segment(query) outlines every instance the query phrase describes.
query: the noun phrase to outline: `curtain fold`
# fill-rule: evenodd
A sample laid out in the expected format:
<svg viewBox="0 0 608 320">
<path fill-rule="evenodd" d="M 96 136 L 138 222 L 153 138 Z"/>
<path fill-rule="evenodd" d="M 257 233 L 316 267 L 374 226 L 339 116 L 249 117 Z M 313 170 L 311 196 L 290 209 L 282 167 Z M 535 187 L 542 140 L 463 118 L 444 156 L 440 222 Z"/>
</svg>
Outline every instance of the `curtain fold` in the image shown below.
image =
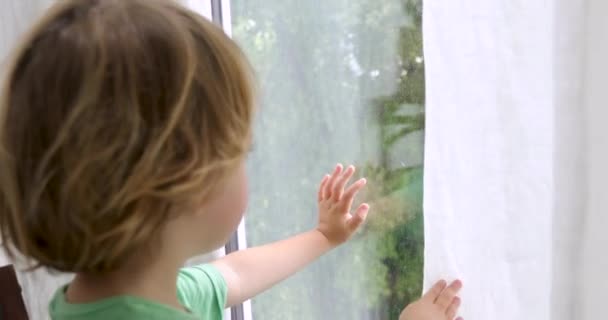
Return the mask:
<svg viewBox="0 0 608 320">
<path fill-rule="evenodd" d="M 608 180 L 608 104 L 608 18 L 608 3 L 604 0 L 587 0 L 586 4 L 585 53 L 584 62 L 583 95 L 582 101 L 584 108 L 584 157 L 585 170 L 583 174 L 586 180 L 583 187 L 585 208 L 581 218 L 583 225 L 582 234 L 582 247 L 580 258 L 580 272 L 575 274 L 580 305 L 576 319 L 589 320 L 606 318 L 606 299 L 608 295 L 608 279 L 606 275 L 608 268 L 608 255 L 606 249 L 608 245 L 608 188 L 606 184 Z"/>
<path fill-rule="evenodd" d="M 555 141 L 553 159 L 554 184 L 553 189 L 553 239 L 551 301 L 551 320 L 568 320 L 579 319 L 581 297 L 578 291 L 581 285 L 577 275 L 580 274 L 582 239 L 585 211 L 586 176 L 585 115 L 583 108 L 586 46 L 586 0 L 558 0 L 555 5 L 553 26 L 554 30 L 553 40 L 554 96 L 554 137 Z"/>
</svg>

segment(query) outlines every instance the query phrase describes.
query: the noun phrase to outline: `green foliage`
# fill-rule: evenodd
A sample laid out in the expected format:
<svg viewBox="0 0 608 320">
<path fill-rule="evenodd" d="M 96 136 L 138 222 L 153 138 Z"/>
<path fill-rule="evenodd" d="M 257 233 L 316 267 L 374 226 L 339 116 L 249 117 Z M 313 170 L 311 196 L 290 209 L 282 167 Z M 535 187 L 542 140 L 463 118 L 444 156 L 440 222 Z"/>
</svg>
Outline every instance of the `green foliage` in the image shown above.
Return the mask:
<svg viewBox="0 0 608 320">
<path fill-rule="evenodd" d="M 262 91 L 261 111 L 256 127 L 256 149 L 250 160 L 252 191 L 247 229 L 249 244 L 260 244 L 279 239 L 310 228 L 316 221 L 315 191 L 323 169 L 338 161 L 357 164 L 361 172 L 369 181 L 364 199 L 371 203 L 373 210 L 363 231 L 346 245 L 325 257 L 306 270 L 254 300 L 254 315 L 262 319 L 396 319 L 402 308 L 420 295 L 422 284 L 423 250 L 422 182 L 423 178 L 421 138 L 424 127 L 424 65 L 422 45 L 422 0 L 359 0 L 303 1 L 267 0 L 263 1 L 233 0 L 233 33 L 257 70 Z"/>
</svg>

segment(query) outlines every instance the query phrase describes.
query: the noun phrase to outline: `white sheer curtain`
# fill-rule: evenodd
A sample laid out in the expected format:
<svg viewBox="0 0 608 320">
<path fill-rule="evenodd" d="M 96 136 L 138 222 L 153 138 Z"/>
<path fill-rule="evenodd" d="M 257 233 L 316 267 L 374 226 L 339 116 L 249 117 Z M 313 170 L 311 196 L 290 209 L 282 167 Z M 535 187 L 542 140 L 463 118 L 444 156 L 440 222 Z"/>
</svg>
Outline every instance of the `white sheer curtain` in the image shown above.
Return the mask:
<svg viewBox="0 0 608 320">
<path fill-rule="evenodd" d="M 588 320 L 606 318 L 606 300 L 608 296 L 608 279 L 605 274 L 608 269 L 608 255 L 605 250 L 608 245 L 608 190 L 606 184 L 608 180 L 608 127 L 606 123 L 608 119 L 608 29 L 608 3 L 604 0 L 588 0 L 587 7 L 585 45 L 585 59 L 583 96 L 585 127 L 583 140 L 586 171 L 583 177 L 587 179 L 583 185 L 585 205 L 583 220 L 581 267 L 574 283 L 581 283 L 578 287 L 580 306 L 576 319 Z"/>
<path fill-rule="evenodd" d="M 427 283 L 445 275 L 460 276 L 465 282 L 463 317 L 470 319 L 549 319 L 549 305 L 551 234 L 551 202 L 553 133 L 552 77 L 551 0 L 533 1 L 518 0 L 500 1 L 447 0 L 443 1 L 427 1 L 425 9 L 425 54 L 427 66 L 427 131 L 425 160 L 425 279 Z"/>
<path fill-rule="evenodd" d="M 604 249 L 608 241 L 608 192 L 604 182 L 608 180 L 608 127 L 604 124 L 608 116 L 608 65 L 605 60 L 608 55 L 608 3 L 602 0 L 519 0 L 469 1 L 436 0 L 425 2 L 425 52 L 427 67 L 427 124 L 425 182 L 425 236 L 426 242 L 425 281 L 427 286 L 438 277 L 449 275 L 461 277 L 465 282 L 463 317 L 471 319 L 587 320 L 605 318 L 608 260 Z"/>
<path fill-rule="evenodd" d="M 585 185 L 586 167 L 585 127 L 584 92 L 586 56 L 586 0 L 558 1 L 555 7 L 554 34 L 554 107 L 555 121 L 554 135 L 555 139 L 553 165 L 554 176 L 553 213 L 553 247 L 551 307 L 553 319 L 558 320 L 580 319 L 580 305 L 581 297 L 579 291 L 582 286 L 578 276 L 581 271 L 582 258 L 580 252 L 582 246 L 581 237 L 584 231 L 586 189 Z"/>
</svg>

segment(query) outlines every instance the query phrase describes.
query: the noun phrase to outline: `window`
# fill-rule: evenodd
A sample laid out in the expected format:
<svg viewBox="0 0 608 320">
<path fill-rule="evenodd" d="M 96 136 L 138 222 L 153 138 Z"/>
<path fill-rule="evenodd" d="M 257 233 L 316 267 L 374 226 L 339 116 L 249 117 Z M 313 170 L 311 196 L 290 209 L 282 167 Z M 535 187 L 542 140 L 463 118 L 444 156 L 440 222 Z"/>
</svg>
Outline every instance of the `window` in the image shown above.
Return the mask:
<svg viewBox="0 0 608 320">
<path fill-rule="evenodd" d="M 254 299 L 252 303 L 253 318 L 261 319 L 396 319 L 404 305 L 421 293 L 423 257 L 422 197 L 424 106 L 424 65 L 421 29 L 422 0 L 320 0 L 298 1 L 270 0 L 263 1 L 231 0 L 232 36 L 243 48 L 257 71 L 262 93 L 260 110 L 255 129 L 255 149 L 249 160 L 251 197 L 246 222 L 247 244 L 257 245 L 281 239 L 316 226 L 316 192 L 320 179 L 337 162 L 357 165 L 360 174 L 369 179 L 367 192 L 360 197 L 373 206 L 365 228 L 349 243 L 324 257 L 301 273 Z"/>
</svg>

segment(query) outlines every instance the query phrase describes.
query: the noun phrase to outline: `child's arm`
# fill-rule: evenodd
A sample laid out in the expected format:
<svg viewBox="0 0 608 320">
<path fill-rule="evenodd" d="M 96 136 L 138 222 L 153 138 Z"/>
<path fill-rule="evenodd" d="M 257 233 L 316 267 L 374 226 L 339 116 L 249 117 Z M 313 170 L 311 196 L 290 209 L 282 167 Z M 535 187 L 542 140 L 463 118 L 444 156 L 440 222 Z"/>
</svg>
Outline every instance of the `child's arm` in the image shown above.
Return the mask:
<svg viewBox="0 0 608 320">
<path fill-rule="evenodd" d="M 228 287 L 228 296 L 227 305 L 231 306 L 242 302 L 262 292 L 295 273 L 328 251 L 348 240 L 366 218 L 369 208 L 368 204 L 362 204 L 353 215 L 350 214 L 353 200 L 358 191 L 365 185 L 366 181 L 362 179 L 344 189 L 355 170 L 351 165 L 345 171 L 339 164 L 332 175 L 325 176 L 321 183 L 318 195 L 319 211 L 319 223 L 316 229 L 281 241 L 233 253 L 218 260 L 213 263 L 220 271 L 226 280 Z"/>
</svg>

